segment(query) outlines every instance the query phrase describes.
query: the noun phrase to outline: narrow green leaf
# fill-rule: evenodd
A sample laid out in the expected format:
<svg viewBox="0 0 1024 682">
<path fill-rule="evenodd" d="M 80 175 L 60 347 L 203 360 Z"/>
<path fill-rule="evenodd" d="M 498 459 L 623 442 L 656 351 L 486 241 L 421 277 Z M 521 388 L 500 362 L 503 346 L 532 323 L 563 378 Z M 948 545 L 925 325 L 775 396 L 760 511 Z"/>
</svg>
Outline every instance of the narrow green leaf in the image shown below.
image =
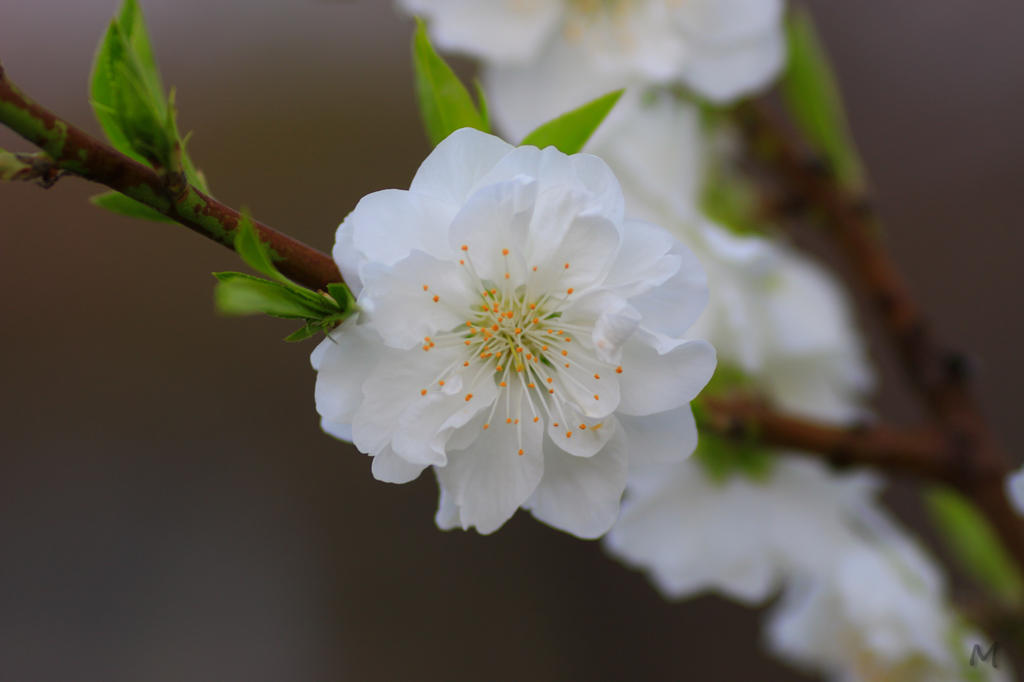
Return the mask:
<svg viewBox="0 0 1024 682">
<path fill-rule="evenodd" d="M 950 488 L 935 487 L 925 493 L 925 501 L 933 520 L 958 561 L 981 585 L 1010 606 L 1020 606 L 1024 600 L 1024 580 L 995 532 L 987 520 L 971 502 Z"/>
<path fill-rule="evenodd" d="M 347 313 L 355 308 L 355 299 L 347 285 L 340 283 L 332 283 L 327 285 L 328 293 L 335 301 L 338 305 L 340 310 Z"/>
<path fill-rule="evenodd" d="M 240 273 L 227 272 L 213 274 L 220 281 L 215 290 L 215 300 L 218 310 L 228 315 L 247 315 L 259 313 L 289 319 L 317 320 L 324 316 L 324 312 L 310 306 L 304 297 L 297 295 L 296 291 L 282 284 Z"/>
<path fill-rule="evenodd" d="M 318 326 L 311 325 L 307 324 L 306 326 L 302 327 L 284 339 L 287 342 L 298 342 L 307 339 L 323 330 Z"/>
<path fill-rule="evenodd" d="M 782 92 L 793 118 L 809 141 L 829 163 L 837 178 L 848 188 L 860 189 L 864 182 L 863 168 L 849 129 L 839 88 L 825 51 L 819 39 L 809 12 L 802 8 L 792 8 L 787 23 L 789 50 L 789 65 L 782 81 Z"/>
<path fill-rule="evenodd" d="M 146 159 L 135 150 L 130 140 L 123 130 L 120 120 L 115 93 L 120 86 L 119 81 L 121 70 L 119 66 L 126 58 L 127 47 L 116 19 L 110 25 L 99 47 L 93 66 L 90 95 L 94 112 L 108 139 L 115 148 L 139 162 L 147 163 Z"/>
<path fill-rule="evenodd" d="M 153 102 L 159 103 L 163 101 L 163 87 L 159 72 L 141 8 L 136 0 L 124 0 L 117 17 L 117 22 L 128 42 L 129 46 L 136 56 L 141 69 L 141 73 Z"/>
<path fill-rule="evenodd" d="M 125 195 L 115 191 L 92 196 L 90 202 L 99 207 L 117 214 L 159 222 L 175 222 L 151 208 Z"/>
<path fill-rule="evenodd" d="M 553 146 L 564 153 L 573 154 L 580 152 L 595 131 L 607 116 L 625 91 L 618 90 L 602 96 L 578 108 L 564 114 L 540 126 L 524 138 L 520 145 L 530 145 L 542 148 Z"/>
<path fill-rule="evenodd" d="M 0 149 L 0 181 L 12 181 L 32 177 L 32 166 L 24 161 L 16 154 Z"/>
<path fill-rule="evenodd" d="M 240 219 L 236 230 L 235 249 L 244 262 L 255 270 L 281 283 L 289 285 L 290 283 L 277 269 L 273 263 L 266 245 L 259 239 L 252 221 L 243 209 L 243 214 Z"/>
<path fill-rule="evenodd" d="M 479 79 L 474 79 L 474 86 L 477 97 L 478 109 L 483 126 L 482 131 L 491 133 L 491 124 L 488 105 L 485 92 Z"/>
<path fill-rule="evenodd" d="M 468 91 L 449 66 L 435 51 L 429 40 L 424 23 L 418 19 L 413 41 L 413 61 L 417 93 L 422 116 L 428 137 L 435 146 L 456 130 L 467 127 L 489 132 L 489 126 L 472 100 Z"/>
</svg>

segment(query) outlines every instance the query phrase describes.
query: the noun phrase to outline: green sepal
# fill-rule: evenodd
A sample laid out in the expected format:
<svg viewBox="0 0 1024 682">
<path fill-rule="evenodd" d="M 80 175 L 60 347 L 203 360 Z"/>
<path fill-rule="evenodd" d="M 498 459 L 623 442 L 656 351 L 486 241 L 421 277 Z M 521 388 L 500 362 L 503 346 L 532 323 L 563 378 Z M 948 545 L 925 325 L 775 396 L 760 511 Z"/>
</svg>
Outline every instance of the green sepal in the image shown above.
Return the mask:
<svg viewBox="0 0 1024 682">
<path fill-rule="evenodd" d="M 311 337 L 322 331 L 324 331 L 321 326 L 311 324 L 307 324 L 296 331 L 284 339 L 287 342 L 299 342 Z"/>
<path fill-rule="evenodd" d="M 789 14 L 786 25 L 789 49 L 788 67 L 781 83 L 783 96 L 794 119 L 803 134 L 828 163 L 838 180 L 846 187 L 855 190 L 862 188 L 864 183 L 863 167 L 850 132 L 840 91 L 833 71 L 808 11 L 802 8 L 793 8 Z"/>
<path fill-rule="evenodd" d="M 580 152 L 592 135 L 604 120 L 625 91 L 621 89 L 606 94 L 578 108 L 561 115 L 543 124 L 527 135 L 520 144 L 535 146 L 542 149 L 552 145 L 565 154 L 574 154 Z"/>
<path fill-rule="evenodd" d="M 290 319 L 318 320 L 335 312 L 325 302 L 322 307 L 313 305 L 309 299 L 300 290 L 272 281 L 237 272 L 213 273 L 219 282 L 215 290 L 215 300 L 219 311 L 231 315 L 246 315 L 262 313 L 277 317 Z"/>
<path fill-rule="evenodd" d="M 415 81 L 421 114 L 429 140 L 435 146 L 456 130 L 468 127 L 489 133 L 490 129 L 486 114 L 481 112 L 473 102 L 467 89 L 445 61 L 436 52 L 430 42 L 424 23 L 418 18 L 412 46 Z M 486 104 L 482 98 L 480 102 L 486 113 Z"/>
<path fill-rule="evenodd" d="M 982 586 L 1008 606 L 1019 607 L 1024 603 L 1024 580 L 998 536 L 988 521 L 971 502 L 951 488 L 936 486 L 925 492 L 924 498 L 933 521 L 960 565 Z"/>
<path fill-rule="evenodd" d="M 0 181 L 14 181 L 27 177 L 31 177 L 32 167 L 30 164 L 26 163 L 16 154 L 0 149 Z"/>
<path fill-rule="evenodd" d="M 354 309 L 356 304 L 355 298 L 348 286 L 342 283 L 331 283 L 327 285 L 328 293 L 342 311 L 349 311 Z"/>
<path fill-rule="evenodd" d="M 89 201 L 94 205 L 117 214 L 159 222 L 175 222 L 151 208 L 119 192 L 112 191 L 92 196 Z"/>
</svg>

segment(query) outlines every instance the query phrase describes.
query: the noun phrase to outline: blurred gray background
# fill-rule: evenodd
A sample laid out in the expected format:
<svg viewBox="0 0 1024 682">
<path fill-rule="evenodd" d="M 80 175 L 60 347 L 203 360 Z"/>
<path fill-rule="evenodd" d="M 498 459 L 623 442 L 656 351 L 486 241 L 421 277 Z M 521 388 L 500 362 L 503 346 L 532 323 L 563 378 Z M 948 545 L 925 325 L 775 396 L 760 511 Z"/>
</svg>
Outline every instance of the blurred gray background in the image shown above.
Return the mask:
<svg viewBox="0 0 1024 682">
<path fill-rule="evenodd" d="M 0 325 L 0 680 L 91 680 L 644 680 L 803 679 L 759 652 L 757 613 L 709 596 L 676 605 L 663 602 L 643 577 L 604 557 L 599 543 L 579 541 L 519 514 L 494 536 L 438 531 L 432 523 L 437 487 L 431 475 L 402 487 L 375 482 L 366 457 L 320 433 L 313 399 L 312 344 L 282 344 L 293 325 L 273 319 L 223 319 L 212 310 L 213 271 L 242 267 L 230 252 L 178 226 L 138 222 L 103 213 L 85 201 L 103 188 L 67 178 L 47 192 L 30 185 L 0 185 Z M 818 0 L 812 7 L 840 72 L 854 127 L 887 220 L 889 243 L 944 339 L 974 351 L 982 362 L 981 395 L 1012 453 L 1022 453 L 1024 187 L 1024 5 L 1017 0 Z M 196 131 L 190 148 L 217 197 L 327 252 L 337 225 L 366 192 L 407 185 L 428 149 L 415 109 L 408 51 L 411 27 L 386 0 L 142 0 L 167 85 L 177 85 L 181 128 Z M 94 50 L 117 0 L 0 0 L 0 54 L 11 78 L 35 99 L 89 131 L 99 132 L 87 103 L 87 79 Z M 898 388 L 883 393 L 881 409 L 898 420 L 916 415 Z M 0 129 L 0 147 L 29 152 L 31 146 Z"/>
</svg>

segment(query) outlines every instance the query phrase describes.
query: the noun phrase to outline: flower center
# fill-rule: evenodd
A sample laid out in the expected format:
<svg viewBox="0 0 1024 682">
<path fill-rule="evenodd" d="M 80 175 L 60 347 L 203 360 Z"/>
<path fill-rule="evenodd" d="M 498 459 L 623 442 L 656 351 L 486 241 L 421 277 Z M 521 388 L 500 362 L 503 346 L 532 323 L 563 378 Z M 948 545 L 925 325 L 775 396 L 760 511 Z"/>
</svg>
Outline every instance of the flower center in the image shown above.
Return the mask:
<svg viewBox="0 0 1024 682">
<path fill-rule="evenodd" d="M 545 418 L 571 438 L 573 428 L 588 429 L 580 419 L 566 388 L 571 386 L 577 393 L 588 388 L 569 371 L 575 368 L 599 381 L 602 373 L 613 371 L 622 374 L 622 368 L 603 362 L 572 337 L 591 334 L 592 328 L 561 322 L 562 312 L 574 294 L 573 287 L 557 288 L 570 263 L 561 264 L 551 291 L 535 291 L 532 285 L 537 266 L 530 268 L 523 283 L 515 282 L 508 271 L 499 282 L 479 279 L 467 248 L 463 245 L 460 265 L 464 267 L 464 279 L 473 292 L 470 309 L 457 309 L 467 320 L 462 326 L 424 339 L 423 352 L 436 348 L 462 347 L 460 357 L 443 370 L 431 387 L 420 390 L 423 397 L 432 392 L 450 392 L 454 381 L 459 380 L 467 402 L 473 399 L 473 390 L 484 381 L 494 381 L 499 389 L 499 398 L 495 400 L 483 428 L 487 430 L 499 422 L 518 427 L 525 418 L 537 422 Z M 434 303 L 445 303 L 424 284 L 423 292 Z M 496 417 L 497 408 L 504 401 L 506 415 Z M 507 271 L 509 249 L 501 249 Z M 513 387 L 520 388 L 514 406 L 511 392 Z M 592 393 L 594 402 L 600 400 L 600 391 Z M 520 429 L 519 454 L 523 455 Z M 588 427 L 601 428 L 601 423 Z"/>
</svg>

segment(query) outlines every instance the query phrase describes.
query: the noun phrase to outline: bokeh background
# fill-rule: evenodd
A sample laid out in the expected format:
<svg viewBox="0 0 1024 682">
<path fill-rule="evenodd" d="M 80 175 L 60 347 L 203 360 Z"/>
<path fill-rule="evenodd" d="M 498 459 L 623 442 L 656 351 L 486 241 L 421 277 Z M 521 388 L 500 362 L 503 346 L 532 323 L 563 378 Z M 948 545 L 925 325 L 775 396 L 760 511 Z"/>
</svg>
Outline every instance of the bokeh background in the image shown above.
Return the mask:
<svg viewBox="0 0 1024 682">
<path fill-rule="evenodd" d="M 314 344 L 283 345 L 292 325 L 275 319 L 224 319 L 213 311 L 211 272 L 241 267 L 234 254 L 178 226 L 144 223 L 103 213 L 85 201 L 102 188 L 68 178 L 46 192 L 32 185 L 0 185 L 0 680 L 647 680 L 804 679 L 759 652 L 759 614 L 710 596 L 669 605 L 637 574 L 606 558 L 598 543 L 576 540 L 519 514 L 493 537 L 435 529 L 436 484 L 430 474 L 402 487 L 373 481 L 369 459 L 319 432 L 308 356 Z M 812 7 L 840 73 L 855 130 L 887 221 L 889 243 L 943 338 L 978 354 L 982 398 L 1012 453 L 1022 453 L 1024 257 L 1024 6 L 1017 0 L 818 0 Z M 181 127 L 196 131 L 190 147 L 217 197 L 327 252 L 338 223 L 366 192 L 407 185 L 428 149 L 415 109 L 408 49 L 411 27 L 386 0 L 143 0 L 166 84 L 177 85 Z M 99 132 L 87 103 L 87 79 L 93 53 L 117 0 L 1 0 L 0 55 L 12 79 L 34 98 L 87 130 Z M 898 383 L 879 398 L 883 413 L 903 421 L 918 416 Z M 0 147 L 27 152 L 31 146 L 0 130 Z M 915 505 L 897 501 L 915 524 Z"/>
</svg>

